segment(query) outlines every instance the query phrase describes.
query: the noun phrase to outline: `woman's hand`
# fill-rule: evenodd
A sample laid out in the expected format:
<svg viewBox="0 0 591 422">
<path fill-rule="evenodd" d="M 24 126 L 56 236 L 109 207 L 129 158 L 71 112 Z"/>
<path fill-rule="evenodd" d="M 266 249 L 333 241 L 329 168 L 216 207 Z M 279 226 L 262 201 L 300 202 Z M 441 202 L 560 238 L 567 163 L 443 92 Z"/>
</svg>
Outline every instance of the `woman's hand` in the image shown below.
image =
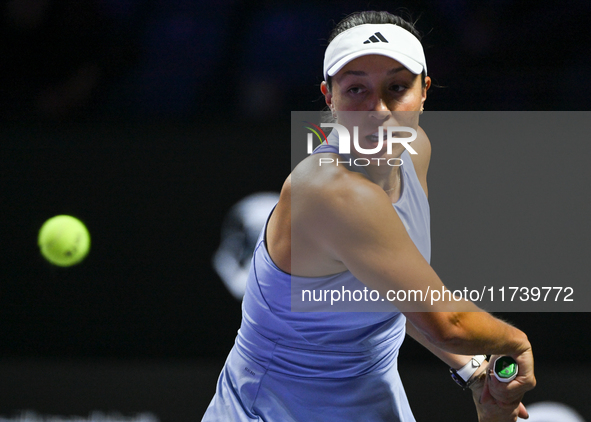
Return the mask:
<svg viewBox="0 0 591 422">
<path fill-rule="evenodd" d="M 488 369 L 483 371 L 478 375 L 479 379 L 470 386 L 474 402 L 477 410 L 479 422 L 516 422 L 518 417 L 527 419 L 529 416 L 525 407 L 520 401 L 515 404 L 508 404 L 497 402 L 490 394 L 483 399 L 483 392 L 490 389 L 489 384 L 491 379 L 488 374 Z"/>
<path fill-rule="evenodd" d="M 501 406 L 506 406 L 511 407 L 521 402 L 524 394 L 535 387 L 536 383 L 534 374 L 533 355 L 531 348 L 530 348 L 518 355 L 512 356 L 518 364 L 518 373 L 516 378 L 508 383 L 501 382 L 493 375 L 495 361 L 499 356 L 494 355 L 490 357 L 490 362 L 487 369 L 487 379 L 482 392 L 481 401 L 486 402 L 493 400 Z"/>
</svg>

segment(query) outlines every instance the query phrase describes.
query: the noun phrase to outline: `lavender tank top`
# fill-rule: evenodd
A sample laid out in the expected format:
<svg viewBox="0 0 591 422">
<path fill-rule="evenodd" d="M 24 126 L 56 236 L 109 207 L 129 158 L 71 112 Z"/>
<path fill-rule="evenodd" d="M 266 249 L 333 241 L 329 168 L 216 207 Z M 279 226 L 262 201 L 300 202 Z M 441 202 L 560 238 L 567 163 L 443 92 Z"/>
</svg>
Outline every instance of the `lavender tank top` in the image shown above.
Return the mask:
<svg viewBox="0 0 591 422">
<path fill-rule="evenodd" d="M 386 312 L 292 312 L 291 285 L 296 282 L 316 286 L 344 286 L 348 289 L 361 289 L 365 286 L 348 271 L 325 277 L 293 277 L 279 269 L 270 258 L 265 243 L 265 227 L 262 231 L 255 249 L 242 307 L 242 322 L 235 343 L 220 374 L 215 395 L 202 421 L 336 422 L 353 421 L 381 422 L 390 421 L 415 422 L 397 368 L 398 351 L 404 339 L 406 318 L 394 308 Z M 413 241 L 426 260 L 430 261 L 430 225 L 428 200 L 416 174 L 410 155 L 405 151 L 401 156 L 403 163 L 401 170 L 402 193 L 399 200 L 393 205 Z M 339 153 L 332 133 L 328 139 L 329 145 L 321 145 L 313 153 L 329 152 Z"/>
</svg>

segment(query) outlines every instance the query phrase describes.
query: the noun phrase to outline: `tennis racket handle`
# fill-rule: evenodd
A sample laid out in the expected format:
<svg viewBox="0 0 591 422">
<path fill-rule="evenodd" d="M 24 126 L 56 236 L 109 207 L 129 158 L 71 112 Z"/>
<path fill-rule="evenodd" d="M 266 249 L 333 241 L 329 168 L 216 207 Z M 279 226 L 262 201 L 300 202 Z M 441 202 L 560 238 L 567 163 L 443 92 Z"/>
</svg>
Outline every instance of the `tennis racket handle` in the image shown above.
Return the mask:
<svg viewBox="0 0 591 422">
<path fill-rule="evenodd" d="M 496 359 L 494 363 L 494 374 L 497 379 L 501 382 L 507 383 L 515 379 L 518 373 L 518 365 L 512 357 L 508 356 L 501 356 Z"/>
</svg>

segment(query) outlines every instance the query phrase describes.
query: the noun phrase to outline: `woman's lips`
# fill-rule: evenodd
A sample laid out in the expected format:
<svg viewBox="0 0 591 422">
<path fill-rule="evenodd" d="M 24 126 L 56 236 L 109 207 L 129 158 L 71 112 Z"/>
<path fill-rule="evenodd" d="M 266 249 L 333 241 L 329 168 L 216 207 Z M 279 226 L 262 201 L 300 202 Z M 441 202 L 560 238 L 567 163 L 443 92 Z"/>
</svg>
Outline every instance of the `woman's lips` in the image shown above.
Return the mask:
<svg viewBox="0 0 591 422">
<path fill-rule="evenodd" d="M 378 130 L 374 133 L 366 136 L 365 139 L 366 139 L 370 142 L 374 143 L 378 143 L 380 138 L 379 137 L 380 135 Z M 385 131 L 383 132 L 382 133 L 382 140 L 386 140 L 387 138 Z M 392 132 L 390 137 L 397 137 L 398 133 L 396 132 Z"/>
</svg>

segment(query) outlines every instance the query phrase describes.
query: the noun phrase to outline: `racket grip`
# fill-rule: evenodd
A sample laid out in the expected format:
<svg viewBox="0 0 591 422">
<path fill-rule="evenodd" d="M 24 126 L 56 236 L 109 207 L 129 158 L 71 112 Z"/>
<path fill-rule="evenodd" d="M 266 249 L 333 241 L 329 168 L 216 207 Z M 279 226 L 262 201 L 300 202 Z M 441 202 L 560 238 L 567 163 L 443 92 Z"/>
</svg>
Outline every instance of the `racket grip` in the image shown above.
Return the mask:
<svg viewBox="0 0 591 422">
<path fill-rule="evenodd" d="M 518 365 L 512 357 L 508 356 L 501 356 L 496 359 L 493 366 L 494 370 L 494 374 L 497 379 L 501 382 L 507 383 L 515 379 L 518 373 Z"/>
</svg>

